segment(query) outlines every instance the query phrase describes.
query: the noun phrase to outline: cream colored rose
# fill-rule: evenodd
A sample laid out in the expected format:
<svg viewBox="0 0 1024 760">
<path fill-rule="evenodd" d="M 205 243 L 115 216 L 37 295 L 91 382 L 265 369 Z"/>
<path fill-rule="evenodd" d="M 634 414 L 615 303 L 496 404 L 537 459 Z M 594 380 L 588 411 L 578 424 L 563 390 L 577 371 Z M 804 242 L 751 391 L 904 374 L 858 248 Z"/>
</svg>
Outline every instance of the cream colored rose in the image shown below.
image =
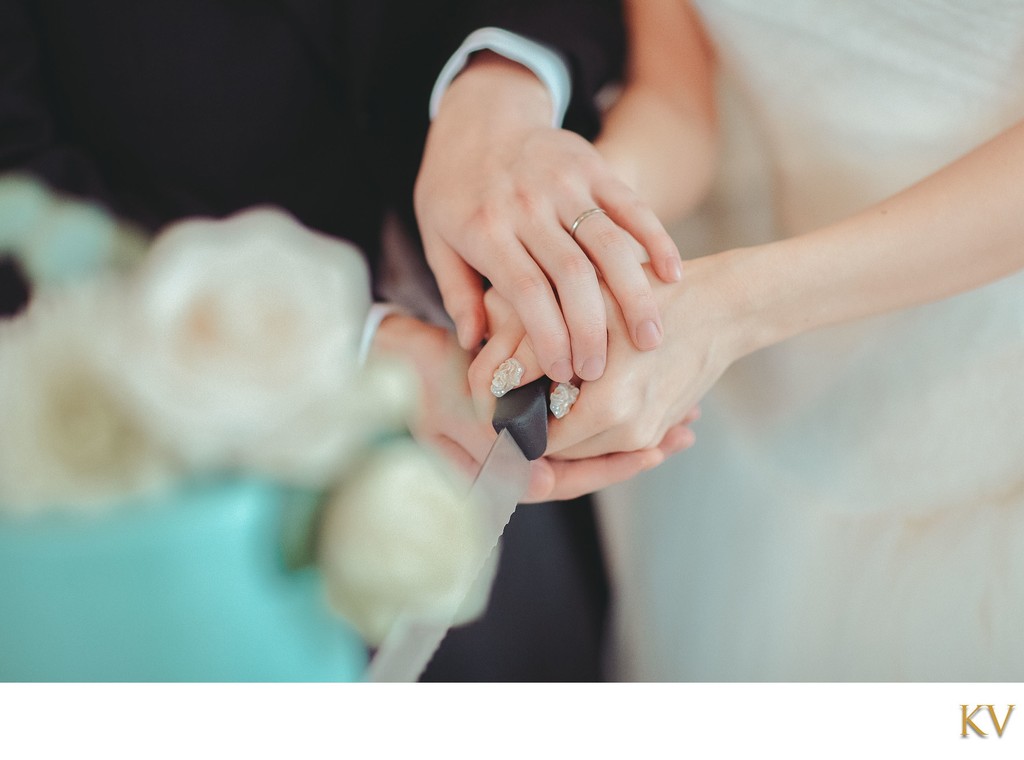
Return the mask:
<svg viewBox="0 0 1024 760">
<path fill-rule="evenodd" d="M 37 294 L 28 310 L 15 319 L 0 322 L 0 505 L 0 510 L 26 513 L 57 507 L 97 509 L 166 487 L 180 472 L 168 452 L 154 441 L 146 425 L 126 406 L 118 385 L 107 373 L 100 340 L 119 317 L 112 308 L 115 282 L 102 280 L 66 289 L 52 289 Z"/>
<path fill-rule="evenodd" d="M 321 485 L 358 444 L 372 433 L 373 422 L 351 412 L 365 401 L 357 398 L 357 350 L 370 299 L 367 268 L 359 251 L 347 243 L 311 231 L 280 210 L 260 207 L 222 220 L 190 220 L 173 225 L 157 237 L 126 298 L 125 310 L 132 315 L 117 337 L 123 358 L 123 377 L 136 408 L 171 446 L 193 465 L 202 468 L 244 467 L 311 485 Z"/>
<path fill-rule="evenodd" d="M 400 616 L 434 618 L 458 615 L 457 622 L 472 618 L 482 609 L 487 589 L 467 606 L 464 598 L 488 550 L 479 505 L 469 498 L 469 485 L 447 464 L 410 440 L 403 438 L 380 448 L 351 472 L 327 501 L 319 537 L 318 556 L 331 604 L 373 645 L 379 644 Z"/>
</svg>

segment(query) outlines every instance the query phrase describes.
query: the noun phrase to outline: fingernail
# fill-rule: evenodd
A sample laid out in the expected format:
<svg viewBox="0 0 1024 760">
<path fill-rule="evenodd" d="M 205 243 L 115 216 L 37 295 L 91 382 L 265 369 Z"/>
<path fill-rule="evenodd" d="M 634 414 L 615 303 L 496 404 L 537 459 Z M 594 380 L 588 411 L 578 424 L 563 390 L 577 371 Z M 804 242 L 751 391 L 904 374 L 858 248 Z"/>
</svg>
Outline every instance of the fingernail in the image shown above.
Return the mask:
<svg viewBox="0 0 1024 760">
<path fill-rule="evenodd" d="M 553 391 L 550 396 L 549 408 L 556 419 L 561 419 L 567 414 L 579 396 L 580 389 L 570 383 L 559 383 Z"/>
<path fill-rule="evenodd" d="M 641 350 L 649 350 L 655 348 L 660 344 L 662 335 L 658 326 L 651 320 L 646 320 L 639 325 L 636 334 L 636 341 L 637 347 Z"/>
<path fill-rule="evenodd" d="M 603 373 L 605 366 L 605 359 L 597 357 L 592 357 L 585 360 L 578 374 L 581 379 L 589 381 L 597 380 Z"/>
<path fill-rule="evenodd" d="M 682 278 L 682 269 L 680 260 L 674 257 L 670 260 L 669 273 L 672 281 L 679 282 Z"/>
<path fill-rule="evenodd" d="M 456 322 L 456 333 L 458 342 L 461 348 L 468 350 L 472 347 L 467 344 L 467 328 L 460 322 Z"/>
<path fill-rule="evenodd" d="M 557 382 L 567 382 L 572 379 L 573 373 L 571 363 L 566 359 L 560 359 L 552 365 L 548 374 L 551 379 Z"/>
<path fill-rule="evenodd" d="M 524 366 L 516 359 L 512 357 L 502 362 L 494 373 L 491 385 L 491 391 L 493 395 L 500 398 L 520 384 L 524 373 Z"/>
</svg>

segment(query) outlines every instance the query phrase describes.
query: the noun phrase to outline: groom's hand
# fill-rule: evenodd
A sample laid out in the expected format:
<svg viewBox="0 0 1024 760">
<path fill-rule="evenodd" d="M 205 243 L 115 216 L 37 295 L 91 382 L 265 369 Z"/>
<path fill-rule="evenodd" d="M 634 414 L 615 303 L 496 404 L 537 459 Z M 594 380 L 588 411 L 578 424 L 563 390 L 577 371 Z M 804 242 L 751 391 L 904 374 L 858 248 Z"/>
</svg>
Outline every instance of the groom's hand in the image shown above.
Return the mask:
<svg viewBox="0 0 1024 760">
<path fill-rule="evenodd" d="M 520 315 L 545 373 L 556 380 L 569 380 L 574 374 L 591 381 L 602 375 L 607 359 L 607 324 L 598 275 L 602 275 L 624 316 L 632 343 L 641 350 L 653 349 L 662 342 L 662 321 L 639 260 L 649 257 L 658 276 L 665 281 L 679 280 L 679 252 L 651 210 L 614 176 L 594 147 L 576 134 L 551 127 L 551 100 L 545 88 L 528 69 L 494 54 L 480 52 L 447 90 L 430 130 L 415 191 L 415 206 L 428 261 L 438 281 L 445 306 L 457 326 L 460 345 L 470 350 L 484 337 L 485 323 L 481 274 L 488 279 Z M 600 206 L 607 214 L 593 214 L 580 223 L 574 239 L 568 230 L 583 212 Z"/>
<path fill-rule="evenodd" d="M 392 315 L 385 319 L 376 334 L 374 350 L 393 355 L 410 362 L 420 376 L 422 396 L 417 417 L 412 422 L 414 436 L 422 443 L 432 446 L 450 459 L 471 478 L 477 473 L 496 436 L 489 422 L 479 420 L 474 411 L 467 380 L 468 354 L 460 348 L 448 332 L 408 316 Z M 627 479 L 660 463 L 671 451 L 674 441 L 668 440 L 662 449 L 611 455 L 570 462 L 539 460 L 532 462 L 531 483 L 525 502 L 571 499 Z"/>
</svg>

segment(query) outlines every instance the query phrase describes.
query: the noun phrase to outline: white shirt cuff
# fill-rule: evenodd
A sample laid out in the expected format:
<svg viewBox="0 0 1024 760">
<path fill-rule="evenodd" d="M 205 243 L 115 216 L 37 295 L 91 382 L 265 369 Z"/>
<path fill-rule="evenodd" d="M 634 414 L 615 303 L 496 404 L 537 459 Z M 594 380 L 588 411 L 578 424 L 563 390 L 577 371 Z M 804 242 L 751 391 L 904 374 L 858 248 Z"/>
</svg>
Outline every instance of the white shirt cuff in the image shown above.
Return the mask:
<svg viewBox="0 0 1024 760">
<path fill-rule="evenodd" d="M 487 27 L 471 33 L 444 66 L 432 91 L 429 107 L 430 119 L 435 118 L 440 102 L 449 85 L 465 66 L 470 55 L 481 50 L 490 50 L 531 70 L 549 91 L 553 104 L 552 127 L 561 127 L 571 96 L 571 82 L 568 67 L 561 55 L 548 47 L 499 28 Z"/>
<path fill-rule="evenodd" d="M 406 310 L 394 304 L 386 303 L 373 303 L 370 308 L 364 325 L 359 348 L 358 361 L 360 366 L 365 365 L 372 349 L 375 336 L 380 325 L 388 316 L 395 314 L 407 314 Z"/>
</svg>

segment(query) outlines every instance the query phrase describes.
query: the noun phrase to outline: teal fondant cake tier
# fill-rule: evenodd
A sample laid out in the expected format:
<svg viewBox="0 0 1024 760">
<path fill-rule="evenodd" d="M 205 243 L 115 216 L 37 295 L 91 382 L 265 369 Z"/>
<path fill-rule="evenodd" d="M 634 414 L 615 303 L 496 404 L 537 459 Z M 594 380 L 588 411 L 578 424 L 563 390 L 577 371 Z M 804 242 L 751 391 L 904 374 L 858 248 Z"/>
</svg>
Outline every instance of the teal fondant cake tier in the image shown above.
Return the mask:
<svg viewBox="0 0 1024 760">
<path fill-rule="evenodd" d="M 194 483 L 167 495 L 119 507 L 99 516 L 53 513 L 31 518 L 0 517 L 0 681 L 358 681 L 364 673 L 368 654 L 359 636 L 327 608 L 318 572 L 309 566 L 295 571 L 285 565 L 282 537 L 289 492 L 273 484 L 253 479 Z"/>
</svg>

